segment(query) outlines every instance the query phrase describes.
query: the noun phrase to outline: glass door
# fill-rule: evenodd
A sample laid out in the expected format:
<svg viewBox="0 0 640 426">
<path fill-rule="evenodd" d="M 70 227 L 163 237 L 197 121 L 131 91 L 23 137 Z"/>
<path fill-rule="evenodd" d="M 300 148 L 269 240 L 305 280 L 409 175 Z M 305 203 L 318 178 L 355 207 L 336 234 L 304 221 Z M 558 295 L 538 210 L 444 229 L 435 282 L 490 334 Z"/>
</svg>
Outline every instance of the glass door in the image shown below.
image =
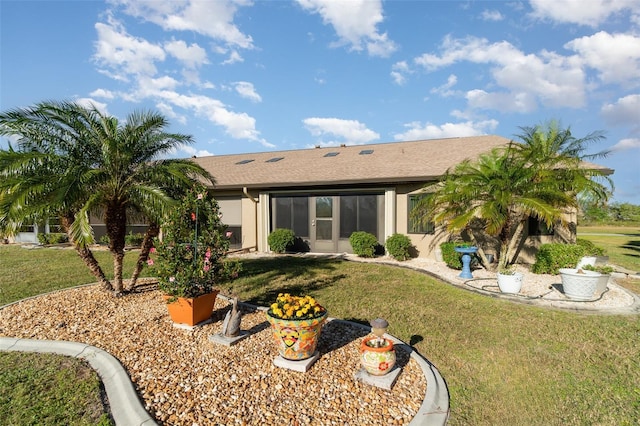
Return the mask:
<svg viewBox="0 0 640 426">
<path fill-rule="evenodd" d="M 311 221 L 312 231 L 312 242 L 311 250 L 316 252 L 329 253 L 335 252 L 337 248 L 337 238 L 336 225 L 334 221 L 334 211 L 337 207 L 335 204 L 333 196 L 320 196 L 313 197 Z"/>
</svg>

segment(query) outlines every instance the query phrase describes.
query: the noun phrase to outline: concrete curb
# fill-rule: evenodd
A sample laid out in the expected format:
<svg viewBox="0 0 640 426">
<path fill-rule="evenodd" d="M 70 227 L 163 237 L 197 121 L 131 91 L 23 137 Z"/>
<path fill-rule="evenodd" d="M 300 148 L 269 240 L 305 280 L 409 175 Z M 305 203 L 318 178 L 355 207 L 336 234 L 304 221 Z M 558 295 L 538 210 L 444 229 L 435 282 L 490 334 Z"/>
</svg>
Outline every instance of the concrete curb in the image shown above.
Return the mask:
<svg viewBox="0 0 640 426">
<path fill-rule="evenodd" d="M 105 388 L 109 402 L 111 414 L 117 426 L 147 426 L 158 425 L 144 408 L 127 373 L 118 360 L 106 351 L 89 345 L 75 342 L 44 340 L 37 340 L 0 337 L 0 351 L 12 351 L 42 353 L 53 353 L 81 359 L 87 361 L 100 377 Z"/>
</svg>

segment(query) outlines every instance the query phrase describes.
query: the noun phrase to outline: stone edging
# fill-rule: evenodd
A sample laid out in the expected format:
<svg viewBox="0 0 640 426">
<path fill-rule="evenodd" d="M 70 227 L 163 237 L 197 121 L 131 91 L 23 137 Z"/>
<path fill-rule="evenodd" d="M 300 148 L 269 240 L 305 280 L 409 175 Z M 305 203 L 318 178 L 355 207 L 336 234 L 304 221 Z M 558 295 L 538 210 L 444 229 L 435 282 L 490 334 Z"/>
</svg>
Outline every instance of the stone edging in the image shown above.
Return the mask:
<svg viewBox="0 0 640 426">
<path fill-rule="evenodd" d="M 144 408 L 128 374 L 117 359 L 104 350 L 86 344 L 65 341 L 39 340 L 0 337 L 0 350 L 41 353 L 53 353 L 73 357 L 87 361 L 100 377 L 106 391 L 110 407 L 110 411 L 116 425 L 147 426 L 158 425 Z"/>
</svg>

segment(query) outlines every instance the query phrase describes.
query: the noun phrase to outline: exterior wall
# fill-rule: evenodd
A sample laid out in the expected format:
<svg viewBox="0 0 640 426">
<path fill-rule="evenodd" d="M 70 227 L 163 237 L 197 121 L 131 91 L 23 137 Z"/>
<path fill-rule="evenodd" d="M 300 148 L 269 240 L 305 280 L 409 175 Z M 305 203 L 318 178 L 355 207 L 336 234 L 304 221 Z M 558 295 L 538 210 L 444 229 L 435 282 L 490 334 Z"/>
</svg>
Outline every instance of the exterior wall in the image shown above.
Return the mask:
<svg viewBox="0 0 640 426">
<path fill-rule="evenodd" d="M 414 184 L 412 185 L 400 185 L 397 187 L 396 200 L 396 232 L 402 234 L 407 235 L 410 239 L 416 250 L 415 256 L 426 258 L 436 258 L 436 252 L 440 243 L 446 240 L 448 235 L 438 228 L 434 234 L 420 234 L 408 232 L 409 202 L 409 195 L 419 194 L 424 185 L 420 184 Z"/>
</svg>

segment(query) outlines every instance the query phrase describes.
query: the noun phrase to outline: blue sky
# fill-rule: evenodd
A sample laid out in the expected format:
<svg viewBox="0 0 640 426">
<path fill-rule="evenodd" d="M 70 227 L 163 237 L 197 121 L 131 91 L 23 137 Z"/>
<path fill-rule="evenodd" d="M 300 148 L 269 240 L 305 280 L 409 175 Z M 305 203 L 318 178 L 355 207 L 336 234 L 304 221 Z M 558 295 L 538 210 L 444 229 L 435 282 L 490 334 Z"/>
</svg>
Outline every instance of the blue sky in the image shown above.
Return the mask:
<svg viewBox="0 0 640 426">
<path fill-rule="evenodd" d="M 197 143 L 174 153 L 180 157 L 308 148 L 317 145 L 360 144 L 490 134 L 514 138 L 521 126 L 531 126 L 557 118 L 579 138 L 602 129 L 608 139 L 592 147 L 592 152 L 611 149 L 610 157 L 596 161 L 615 170 L 615 201 L 640 203 L 640 0 L 414 1 L 340 0 L 258 1 L 242 0 L 114 1 L 0 1 L 0 109 L 5 110 L 48 100 L 72 100 L 91 103 L 123 120 L 132 110 L 157 109 L 172 121 L 170 130 L 193 135 Z"/>
</svg>

